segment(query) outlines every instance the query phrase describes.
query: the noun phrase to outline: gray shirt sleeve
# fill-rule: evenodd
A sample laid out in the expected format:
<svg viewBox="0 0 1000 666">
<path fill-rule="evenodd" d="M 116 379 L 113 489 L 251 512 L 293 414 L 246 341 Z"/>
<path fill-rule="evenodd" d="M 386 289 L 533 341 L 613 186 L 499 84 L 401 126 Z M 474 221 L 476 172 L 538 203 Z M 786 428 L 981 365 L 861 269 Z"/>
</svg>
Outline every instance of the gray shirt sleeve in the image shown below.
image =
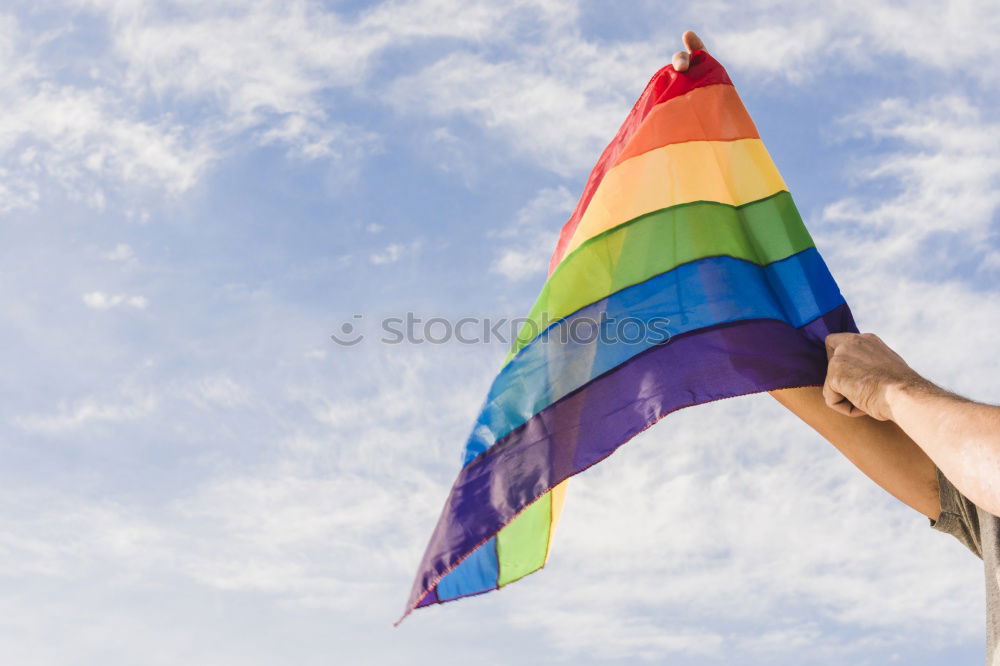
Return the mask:
<svg viewBox="0 0 1000 666">
<path fill-rule="evenodd" d="M 982 550 L 980 526 L 977 507 L 954 487 L 938 468 L 937 475 L 941 508 L 941 514 L 937 520 L 930 520 L 930 526 L 939 531 L 952 535 L 976 555 L 982 559 Z"/>
</svg>

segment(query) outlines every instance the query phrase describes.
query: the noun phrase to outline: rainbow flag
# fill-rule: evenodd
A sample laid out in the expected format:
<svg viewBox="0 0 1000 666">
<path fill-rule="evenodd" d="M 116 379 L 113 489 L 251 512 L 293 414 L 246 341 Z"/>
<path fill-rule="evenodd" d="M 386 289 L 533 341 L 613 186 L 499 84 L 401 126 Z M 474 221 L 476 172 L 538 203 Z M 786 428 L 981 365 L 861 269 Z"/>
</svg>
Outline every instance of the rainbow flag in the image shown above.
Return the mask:
<svg viewBox="0 0 1000 666">
<path fill-rule="evenodd" d="M 465 459 L 423 557 L 403 618 L 413 609 L 498 589 L 545 566 L 565 497 L 567 479 L 607 457 L 626 441 L 677 409 L 755 392 L 823 384 L 826 367 L 824 337 L 831 332 L 857 331 L 849 309 L 805 227 L 789 193 L 724 68 L 704 51 L 694 52 L 688 72 L 678 73 L 669 65 L 656 73 L 592 171 L 576 208 L 562 230 L 546 282 L 489 393 L 465 449 Z"/>
</svg>

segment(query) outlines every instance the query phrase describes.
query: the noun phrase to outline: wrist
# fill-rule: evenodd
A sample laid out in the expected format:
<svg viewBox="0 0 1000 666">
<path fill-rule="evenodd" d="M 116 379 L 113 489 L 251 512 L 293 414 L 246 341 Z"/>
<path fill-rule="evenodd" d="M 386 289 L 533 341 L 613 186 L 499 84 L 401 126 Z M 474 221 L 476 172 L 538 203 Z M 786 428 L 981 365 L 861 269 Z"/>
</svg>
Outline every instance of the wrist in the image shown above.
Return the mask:
<svg viewBox="0 0 1000 666">
<path fill-rule="evenodd" d="M 886 417 L 890 420 L 898 423 L 898 418 L 907 405 L 921 396 L 942 392 L 937 386 L 915 373 L 912 376 L 894 379 L 884 384 L 882 394 L 886 412 Z"/>
</svg>

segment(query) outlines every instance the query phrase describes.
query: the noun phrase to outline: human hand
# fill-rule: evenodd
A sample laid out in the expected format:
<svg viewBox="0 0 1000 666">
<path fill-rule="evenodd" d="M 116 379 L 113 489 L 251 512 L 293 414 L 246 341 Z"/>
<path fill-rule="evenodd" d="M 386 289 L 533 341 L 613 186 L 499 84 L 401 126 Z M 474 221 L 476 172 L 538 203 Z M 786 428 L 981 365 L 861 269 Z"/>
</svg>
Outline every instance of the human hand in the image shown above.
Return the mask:
<svg viewBox="0 0 1000 666">
<path fill-rule="evenodd" d="M 690 62 L 690 52 L 697 50 L 705 50 L 704 44 L 700 38 L 694 32 L 689 30 L 682 34 L 682 38 L 686 51 L 679 51 L 673 55 L 672 62 L 674 69 L 678 72 L 684 72 L 689 68 Z"/>
<path fill-rule="evenodd" d="M 837 411 L 852 417 L 868 415 L 878 420 L 892 420 L 891 393 L 896 389 L 931 384 L 908 366 L 903 359 L 874 334 L 835 333 L 827 336 L 825 342 L 828 359 L 828 370 L 822 394 L 827 405 Z"/>
</svg>

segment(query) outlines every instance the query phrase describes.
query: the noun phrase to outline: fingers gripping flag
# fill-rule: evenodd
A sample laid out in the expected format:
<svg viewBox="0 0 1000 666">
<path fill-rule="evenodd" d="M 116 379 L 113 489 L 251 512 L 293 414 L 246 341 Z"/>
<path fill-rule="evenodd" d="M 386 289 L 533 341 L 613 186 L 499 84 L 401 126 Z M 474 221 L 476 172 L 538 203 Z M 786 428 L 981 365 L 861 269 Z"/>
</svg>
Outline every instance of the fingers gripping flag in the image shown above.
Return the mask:
<svg viewBox="0 0 1000 666">
<path fill-rule="evenodd" d="M 416 608 L 497 589 L 545 566 L 563 503 L 567 479 L 607 457 L 624 443 L 674 410 L 734 396 L 824 383 L 826 363 L 823 339 L 830 332 L 857 331 L 849 309 L 815 246 L 781 178 L 724 68 L 704 51 L 694 51 L 689 70 L 680 74 L 669 65 L 656 73 L 591 172 L 575 210 L 563 228 L 551 262 L 549 277 L 491 388 L 466 446 L 464 464 L 449 494 L 420 565 L 403 617 Z M 622 329 L 607 328 L 627 320 L 643 334 L 624 337 Z M 576 333 L 596 323 L 602 334 L 585 336 Z"/>
</svg>

